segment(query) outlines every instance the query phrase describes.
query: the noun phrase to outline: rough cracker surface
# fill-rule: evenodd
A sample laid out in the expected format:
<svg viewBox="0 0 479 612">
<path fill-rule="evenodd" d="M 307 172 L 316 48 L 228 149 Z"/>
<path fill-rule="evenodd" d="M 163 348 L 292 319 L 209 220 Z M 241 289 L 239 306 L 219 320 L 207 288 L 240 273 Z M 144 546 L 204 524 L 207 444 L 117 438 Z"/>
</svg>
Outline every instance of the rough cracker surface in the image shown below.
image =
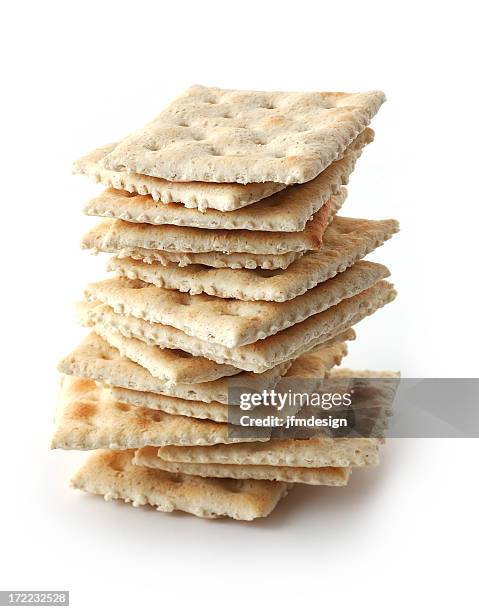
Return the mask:
<svg viewBox="0 0 479 612">
<path fill-rule="evenodd" d="M 206 212 L 177 203 L 157 203 L 150 195 L 143 195 L 131 190 L 108 189 L 88 202 L 84 208 L 84 213 L 88 215 L 108 217 L 136 223 L 147 223 L 155 225 L 175 225 L 211 229 L 242 229 L 258 231 L 295 232 L 304 230 L 307 222 L 333 195 L 339 193 L 341 186 L 347 183 L 364 146 L 373 139 L 372 129 L 366 128 L 346 150 L 342 158 L 334 162 L 316 178 L 302 185 L 291 186 L 257 203 L 239 209 L 233 212 L 223 212 L 212 209 Z M 209 184 L 218 189 L 219 184 Z M 243 189 L 248 186 L 237 186 Z"/>
<path fill-rule="evenodd" d="M 81 242 L 82 248 L 109 252 L 137 248 L 170 252 L 199 253 L 217 252 L 224 253 L 248 253 L 268 255 L 275 255 L 293 252 L 315 251 L 320 248 L 324 231 L 347 197 L 347 192 L 344 187 L 336 194 L 331 196 L 312 217 L 307 223 L 303 231 L 291 232 L 209 229 L 193 227 L 181 227 L 174 225 L 153 225 L 146 223 L 135 223 L 118 220 L 105 220 L 84 235 Z"/>
<path fill-rule="evenodd" d="M 320 284 L 301 295 L 283 303 L 254 301 L 250 302 L 233 299 L 224 299 L 203 294 L 194 296 L 125 278 L 108 279 L 88 285 L 84 292 L 87 299 L 100 301 L 114 309 L 116 313 L 139 318 L 152 323 L 160 323 L 180 329 L 188 335 L 209 342 L 232 348 L 253 343 L 258 340 L 263 339 L 321 312 L 365 290 L 390 274 L 385 266 L 365 261 L 359 261 L 342 273 Z"/>
<path fill-rule="evenodd" d="M 234 519 L 251 521 L 257 518 L 267 516 L 274 508 L 280 499 L 287 494 L 289 486 L 285 483 L 250 480 L 237 480 L 205 478 L 187 475 L 174 475 L 170 472 L 138 466 L 132 463 L 133 451 L 97 451 L 92 453 L 85 463 L 72 478 L 71 487 L 90 493 L 102 495 L 107 500 L 119 499 L 137 506 L 150 505 L 163 512 L 178 510 L 204 518 L 230 517 Z"/>
<path fill-rule="evenodd" d="M 147 447 L 137 450 L 132 462 L 136 465 L 164 470 L 173 473 L 189 474 L 206 477 L 265 480 L 315 485 L 338 486 L 345 486 L 348 482 L 351 470 L 347 468 L 335 467 L 310 468 L 261 465 L 224 464 L 204 463 L 194 463 L 165 461 L 158 456 L 158 449 L 154 447 Z"/>
<path fill-rule="evenodd" d="M 228 424 L 169 414 L 161 411 L 136 407 L 116 401 L 112 396 L 109 389 L 91 380 L 65 376 L 61 382 L 60 397 L 52 443 L 52 449 L 81 450 L 107 449 L 120 450 L 147 446 L 178 445 L 227 444 L 237 442 L 235 438 L 228 436 Z"/>
<path fill-rule="evenodd" d="M 289 467 L 317 468 L 326 467 L 360 467 L 377 465 L 379 458 L 379 451 L 380 441 L 373 438 L 323 438 L 319 439 L 295 440 L 277 439 L 259 443 L 245 442 L 229 445 L 221 444 L 205 447 L 167 446 L 158 449 L 158 455 L 161 460 L 185 463 L 260 465 L 269 465 Z"/>
<path fill-rule="evenodd" d="M 287 184 L 307 182 L 315 177 L 340 156 L 357 135 L 368 125 L 385 99 L 384 94 L 378 91 L 353 94 L 330 92 L 292 93 L 225 90 L 197 85 L 189 89 L 142 129 L 123 140 L 103 159 L 103 167 L 117 171 L 129 170 L 134 173 L 158 177 L 174 181 L 234 182 L 239 183 L 266 182 L 270 181 Z"/>
<path fill-rule="evenodd" d="M 145 321 L 136 317 L 116 314 L 113 309 L 99 302 L 77 304 L 77 312 L 83 324 L 87 326 L 107 325 L 128 337 L 133 337 L 154 345 L 169 348 L 180 348 L 194 355 L 204 356 L 219 363 L 227 363 L 244 370 L 259 373 L 266 371 L 285 361 L 293 359 L 340 334 L 381 307 L 395 299 L 397 293 L 392 285 L 385 281 L 380 281 L 372 287 L 351 298 L 342 300 L 339 304 L 275 334 L 251 344 L 231 349 L 216 343 L 207 342 L 196 338 L 170 326 Z"/>
<path fill-rule="evenodd" d="M 294 262 L 285 271 L 266 272 L 260 269 L 251 270 L 242 270 L 218 269 L 200 265 L 192 265 L 185 268 L 172 263 L 162 264 L 157 262 L 147 263 L 130 258 L 111 258 L 108 269 L 132 280 L 140 280 L 163 288 L 174 289 L 194 295 L 204 293 L 224 298 L 233 298 L 250 301 L 260 300 L 281 302 L 292 299 L 341 272 L 385 242 L 399 229 L 397 221 L 393 220 L 374 221 L 336 216 L 324 233 L 321 249 L 317 252 L 308 253 Z"/>
<path fill-rule="evenodd" d="M 236 210 L 267 197 L 284 189 L 286 185 L 272 182 L 243 184 L 236 183 L 175 182 L 124 171 L 113 171 L 103 168 L 102 163 L 103 158 L 112 151 L 120 143 L 116 142 L 96 149 L 75 162 L 73 169 L 74 173 L 85 175 L 108 187 L 132 193 L 151 196 L 154 202 L 169 203 L 181 203 L 184 207 L 192 209 L 196 208 L 200 211 L 211 209 L 222 211 L 231 211 Z"/>
<path fill-rule="evenodd" d="M 111 386 L 161 394 L 169 397 L 208 403 L 214 402 L 227 403 L 228 389 L 228 378 L 224 377 L 218 380 L 202 383 L 169 385 L 160 379 L 151 375 L 149 371 L 127 358 L 120 355 L 119 351 L 111 346 L 101 336 L 91 332 L 71 353 L 61 360 L 58 366 L 59 371 L 70 376 L 91 379 Z M 291 362 L 287 361 L 266 372 L 269 379 L 272 383 L 277 382 L 289 369 Z M 253 385 L 257 379 L 258 375 L 250 373 L 241 372 L 241 376 L 249 376 Z M 341 338 L 337 342 L 343 342 L 352 339 L 351 337 Z"/>
<path fill-rule="evenodd" d="M 112 253 L 121 258 L 130 258 L 147 263 L 157 262 L 166 265 L 174 263 L 181 267 L 193 265 L 203 265 L 216 268 L 277 270 L 278 269 L 285 269 L 293 262 L 299 259 L 304 254 L 300 252 L 292 252 L 274 255 L 263 255 L 251 253 L 234 253 L 226 254 L 218 252 L 200 253 L 188 253 L 163 251 L 152 249 L 134 248 L 124 248 L 118 249 L 112 246 L 105 246 L 102 240 L 91 242 L 93 255 L 101 252 Z"/>
<path fill-rule="evenodd" d="M 111 387 L 112 397 L 116 400 L 130 405 L 161 410 L 170 414 L 178 414 L 203 419 L 207 419 L 218 422 L 228 422 L 228 406 L 219 402 L 212 402 L 208 403 L 171 397 L 161 394 L 141 391 L 118 387 Z M 322 378 L 326 376 L 334 366 L 339 365 L 347 352 L 347 346 L 345 342 L 339 342 L 328 346 L 320 347 L 317 351 L 303 355 L 295 360 L 283 379 L 287 381 L 289 371 L 293 377 L 307 377 Z M 353 339 L 349 333 L 345 340 Z M 278 381 L 274 380 L 273 385 Z"/>
<path fill-rule="evenodd" d="M 139 340 L 132 338 L 128 338 L 109 328 L 103 327 L 97 331 L 109 345 L 117 349 L 121 355 L 144 367 L 156 378 L 167 386 L 181 384 L 190 384 L 208 382 L 239 373 L 238 368 L 223 364 L 218 364 L 205 358 L 193 356 L 183 351 L 174 349 L 163 349 L 149 345 Z"/>
</svg>

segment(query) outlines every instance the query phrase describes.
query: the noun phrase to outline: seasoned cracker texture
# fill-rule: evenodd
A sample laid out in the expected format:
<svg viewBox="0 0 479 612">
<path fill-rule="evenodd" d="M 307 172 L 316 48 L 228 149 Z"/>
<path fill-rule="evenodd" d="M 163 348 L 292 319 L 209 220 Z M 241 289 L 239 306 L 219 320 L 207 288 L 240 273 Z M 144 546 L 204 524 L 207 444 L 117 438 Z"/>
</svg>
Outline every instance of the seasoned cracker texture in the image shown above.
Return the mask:
<svg viewBox="0 0 479 612">
<path fill-rule="evenodd" d="M 219 363 L 227 363 L 241 369 L 258 373 L 264 372 L 287 360 L 293 359 L 343 332 L 394 299 L 397 295 L 393 285 L 385 281 L 380 281 L 372 287 L 351 298 L 342 300 L 339 304 L 275 334 L 251 344 L 230 349 L 219 344 L 203 341 L 170 326 L 154 323 L 149 323 L 136 317 L 117 314 L 110 307 L 98 302 L 77 304 L 77 312 L 83 324 L 89 326 L 108 326 L 128 337 L 133 337 L 158 346 L 179 348 L 194 355 L 204 356 Z"/>
<path fill-rule="evenodd" d="M 103 159 L 103 166 L 108 169 L 158 177 L 174 181 L 191 181 L 253 183 L 270 181 L 287 184 L 307 182 L 315 177 L 340 156 L 357 135 L 367 126 L 385 99 L 384 94 L 377 91 L 354 94 L 326 92 L 296 93 L 239 91 L 205 87 L 197 85 L 188 90 L 145 127 L 122 141 Z"/>
<path fill-rule="evenodd" d="M 175 225 L 209 229 L 253 230 L 257 231 L 296 232 L 303 231 L 308 220 L 335 194 L 339 193 L 342 184 L 346 184 L 364 145 L 372 140 L 372 131 L 368 128 L 355 139 L 348 148 L 341 159 L 334 162 L 316 178 L 306 184 L 292 186 L 256 203 L 232 212 L 223 212 L 212 210 L 205 212 L 189 208 L 177 203 L 156 203 L 151 196 L 115 189 L 108 189 L 88 202 L 84 209 L 84 214 L 96 216 L 109 217 L 131 222 L 158 225 Z M 218 189 L 218 184 L 209 184 Z M 240 188 L 247 189 L 247 185 Z"/>
<path fill-rule="evenodd" d="M 163 470 L 173 473 L 189 474 L 206 477 L 224 478 L 266 480 L 314 485 L 343 486 L 347 485 L 351 471 L 351 468 L 335 467 L 309 468 L 262 465 L 223 464 L 207 463 L 194 463 L 165 461 L 158 456 L 158 449 L 153 447 L 146 447 L 136 451 L 133 460 L 133 464 Z"/>
<path fill-rule="evenodd" d="M 173 290 L 159 288 L 142 282 L 123 278 L 109 279 L 91 284 L 84 290 L 88 300 L 98 300 L 113 308 L 116 313 L 130 315 L 152 323 L 161 323 L 181 330 L 193 337 L 230 348 L 249 344 L 272 335 L 327 309 L 363 291 L 390 274 L 385 266 L 365 261 L 359 261 L 344 272 L 318 285 L 302 295 L 283 303 L 267 302 L 250 302 L 231 299 L 227 300 L 202 294 L 190 296 Z"/>
<path fill-rule="evenodd" d="M 266 273 L 259 269 L 253 271 L 241 270 L 218 269 L 200 265 L 192 265 L 185 268 L 172 263 L 146 263 L 130 258 L 121 259 L 115 256 L 109 263 L 109 270 L 133 280 L 139 280 L 169 289 L 176 289 L 194 295 L 204 293 L 224 298 L 233 298 L 250 301 L 259 300 L 283 302 L 292 299 L 341 272 L 385 242 L 398 230 L 398 223 L 394 220 L 374 221 L 336 216 L 324 234 L 321 249 L 317 252 L 308 253 L 291 264 L 286 270 L 273 273 Z"/>
<path fill-rule="evenodd" d="M 215 518 L 224 516 L 239 520 L 249 521 L 269 515 L 280 499 L 287 494 L 289 486 L 285 483 L 248 480 L 236 480 L 205 478 L 186 475 L 174 475 L 169 472 L 133 465 L 133 451 L 97 451 L 92 453 L 85 463 L 71 480 L 71 487 L 90 493 L 102 495 L 107 500 L 120 499 L 130 503 L 134 506 L 150 505 L 163 512 L 178 510 L 204 518 Z"/>
<path fill-rule="evenodd" d="M 315 251 L 320 248 L 324 231 L 345 200 L 347 192 L 344 187 L 330 198 L 307 223 L 303 231 L 295 232 L 283 232 L 236 230 L 223 230 L 203 229 L 195 227 L 180 227 L 173 225 L 163 225 L 157 226 L 146 223 L 134 223 L 117 220 L 105 220 L 88 232 L 83 238 L 81 244 L 82 248 L 110 252 L 137 248 L 170 252 L 199 253 L 215 252 L 226 253 L 246 253 L 275 255 L 293 252 Z"/>
</svg>

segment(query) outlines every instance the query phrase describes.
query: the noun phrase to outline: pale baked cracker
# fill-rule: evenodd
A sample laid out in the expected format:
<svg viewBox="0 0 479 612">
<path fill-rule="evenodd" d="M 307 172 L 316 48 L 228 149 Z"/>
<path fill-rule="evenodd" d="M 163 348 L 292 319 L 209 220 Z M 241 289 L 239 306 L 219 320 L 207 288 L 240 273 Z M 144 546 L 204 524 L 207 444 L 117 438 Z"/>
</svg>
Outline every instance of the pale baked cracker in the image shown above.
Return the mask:
<svg viewBox="0 0 479 612">
<path fill-rule="evenodd" d="M 138 248 L 171 252 L 200 253 L 215 252 L 226 253 L 283 254 L 289 252 L 301 252 L 320 249 L 324 231 L 347 197 L 347 190 L 343 186 L 338 193 L 333 195 L 312 217 L 307 223 L 303 231 L 289 232 L 212 229 L 205 229 L 194 227 L 182 227 L 174 225 L 153 225 L 146 223 L 134 223 L 118 220 L 105 220 L 87 232 L 82 238 L 81 248 L 107 252 Z"/>
<path fill-rule="evenodd" d="M 395 298 L 397 293 L 392 285 L 385 281 L 380 281 L 372 287 L 351 298 L 343 300 L 338 304 L 321 313 L 311 316 L 304 321 L 255 343 L 230 349 L 220 345 L 200 340 L 172 327 L 156 323 L 149 323 L 136 317 L 116 314 L 110 307 L 100 303 L 79 303 L 76 308 L 82 324 L 89 326 L 106 325 L 128 337 L 133 337 L 158 346 L 169 348 L 180 348 L 192 354 L 206 357 L 220 363 L 227 363 L 244 370 L 261 373 L 286 360 L 293 359 L 338 335 Z"/>
<path fill-rule="evenodd" d="M 317 177 L 308 183 L 292 186 L 260 201 L 232 212 L 224 212 L 213 210 L 202 212 L 196 209 L 187 208 L 183 204 L 175 203 L 158 204 L 148 195 L 140 195 L 123 190 L 108 189 L 88 202 L 82 211 L 87 215 L 108 217 L 136 223 L 147 223 L 155 225 L 175 225 L 209 229 L 252 230 L 257 231 L 294 232 L 303 231 L 307 222 L 332 196 L 340 191 L 341 185 L 346 184 L 365 145 L 373 139 L 372 129 L 367 128 L 351 143 L 341 159 L 334 162 Z"/>
<path fill-rule="evenodd" d="M 209 445 L 219 443 L 225 444 L 234 443 L 239 440 L 228 435 L 229 424 L 169 414 L 165 412 L 132 406 L 116 401 L 112 396 L 109 388 L 88 379 L 63 376 L 52 444 L 52 449 L 77 450 L 94 450 L 99 448 L 118 450 L 147 446 L 180 445 Z"/>
<path fill-rule="evenodd" d="M 206 358 L 193 356 L 183 351 L 174 349 L 162 349 L 133 338 L 128 338 L 110 328 L 105 327 L 96 331 L 106 342 L 119 351 L 121 355 L 146 368 L 150 374 L 161 381 L 167 386 L 179 384 L 188 384 L 208 382 L 237 374 L 240 370 L 232 366 L 224 364 L 218 364 Z"/>
<path fill-rule="evenodd" d="M 106 501 L 117 499 L 132 503 L 135 507 L 149 505 L 164 513 L 178 510 L 204 518 L 229 517 L 238 520 L 249 521 L 269 515 L 280 499 L 286 495 L 290 487 L 287 483 L 252 480 L 236 480 L 205 478 L 187 475 L 174 474 L 161 470 L 138 466 L 132 463 L 134 451 L 94 451 L 72 479 L 70 483 L 72 487 L 89 493 L 103 495 Z"/>
<path fill-rule="evenodd" d="M 163 470 L 173 473 L 190 474 L 205 477 L 265 480 L 315 485 L 336 486 L 346 486 L 351 472 L 351 468 L 337 467 L 310 468 L 268 465 L 217 464 L 209 463 L 191 463 L 166 461 L 158 457 L 158 448 L 152 447 L 145 447 L 136 451 L 133 459 L 133 463 L 140 466 Z"/>
<path fill-rule="evenodd" d="M 112 253 L 121 258 L 130 258 L 147 263 L 157 262 L 166 265 L 174 263 L 181 267 L 193 265 L 203 265 L 215 268 L 248 269 L 255 269 L 270 270 L 285 269 L 293 262 L 301 258 L 304 253 L 298 252 L 292 252 L 275 255 L 263 255 L 251 253 L 235 253 L 225 254 L 217 252 L 201 253 L 192 253 L 170 252 L 151 249 L 133 248 L 116 249 L 103 246 L 100 239 L 92 245 L 92 253 L 96 254 L 100 252 Z"/>
<path fill-rule="evenodd" d="M 306 319 L 331 307 L 343 300 L 351 297 L 370 287 L 390 274 L 385 266 L 366 261 L 359 261 L 345 271 L 311 289 L 307 292 L 286 302 L 265 302 L 218 298 L 204 294 L 190 295 L 173 290 L 160 288 L 142 281 L 119 278 L 108 279 L 87 285 L 84 293 L 87 300 L 98 300 L 113 308 L 116 313 L 130 315 L 152 323 L 159 323 L 180 329 L 190 336 L 230 348 L 246 345 L 267 337 Z"/>
<path fill-rule="evenodd" d="M 137 279 L 168 289 L 174 289 L 194 295 L 204 293 L 224 298 L 233 298 L 250 301 L 259 300 L 283 302 L 292 299 L 344 270 L 385 242 L 399 229 L 397 221 L 393 220 L 374 221 L 336 216 L 325 231 L 321 248 L 318 252 L 307 253 L 289 266 L 286 270 L 272 273 L 258 269 L 254 271 L 218 269 L 200 265 L 192 265 L 184 268 L 174 264 L 146 263 L 129 258 L 122 259 L 115 257 L 110 260 L 108 269 L 133 280 Z"/>
<path fill-rule="evenodd" d="M 169 397 L 161 394 L 141 391 L 118 387 L 111 387 L 112 397 L 116 400 L 130 405 L 161 410 L 170 414 L 179 414 L 186 416 L 203 419 L 207 419 L 219 422 L 228 422 L 228 405 L 218 402 L 212 402 L 208 403 Z M 320 346 L 316 352 L 303 355 L 297 358 L 282 379 L 287 381 L 289 373 L 295 377 L 305 377 L 324 378 L 333 367 L 339 365 L 347 352 L 347 346 L 345 342 L 339 342 L 328 346 Z"/>
<path fill-rule="evenodd" d="M 274 439 L 260 443 L 243 442 L 229 446 L 222 444 L 205 447 L 167 446 L 157 450 L 158 457 L 163 460 L 177 463 L 212 464 L 268 465 L 311 468 L 324 466 L 357 467 L 376 465 L 379 460 L 379 448 L 383 441 L 379 438 L 313 438 L 308 440 Z M 374 378 L 397 377 L 397 372 L 373 372 L 365 370 L 358 371 L 338 368 L 331 371 L 331 376 L 341 378 Z"/>
<path fill-rule="evenodd" d="M 118 171 L 129 170 L 136 173 L 159 177 L 174 181 L 191 181 L 252 183 L 270 181 L 287 184 L 307 182 L 315 177 L 340 156 L 352 141 L 370 122 L 385 99 L 384 94 L 378 91 L 354 94 L 326 92 L 294 93 L 226 90 L 195 85 L 189 89 L 146 126 L 120 142 L 102 161 L 105 168 Z"/>
<path fill-rule="evenodd" d="M 226 377 L 213 381 L 203 383 L 167 385 L 161 380 L 153 376 L 143 367 L 124 357 L 97 334 L 91 333 L 76 348 L 59 363 L 58 368 L 62 373 L 76 377 L 92 379 L 108 385 L 142 391 L 162 394 L 166 396 L 201 402 L 208 404 L 215 402 L 226 404 L 228 400 L 228 378 Z M 291 365 L 291 361 L 285 361 L 267 372 L 268 379 L 273 384 L 280 380 Z M 257 379 L 258 375 L 241 371 L 240 376 L 249 376 L 253 385 Z M 340 336 L 337 342 L 342 342 L 353 338 Z"/>
<path fill-rule="evenodd" d="M 174 202 L 181 203 L 185 208 L 202 210 L 215 209 L 221 211 L 231 211 L 236 210 L 267 197 L 284 189 L 287 186 L 280 183 L 268 182 L 243 185 L 236 183 L 174 182 L 159 178 L 122 171 L 114 171 L 103 168 L 101 162 L 104 157 L 111 152 L 120 143 L 116 142 L 94 150 L 80 159 L 73 165 L 73 172 L 85 175 L 109 187 L 143 195 L 150 195 L 153 200 L 165 204 Z"/>
<path fill-rule="evenodd" d="M 360 467 L 378 465 L 380 440 L 375 438 L 327 438 L 323 437 L 303 440 L 281 439 L 272 439 L 266 442 L 242 442 L 234 444 L 219 444 L 201 447 L 197 446 L 164 446 L 158 449 L 158 456 L 165 461 L 184 463 L 260 465 L 271 465 L 289 467 L 318 468 L 325 467 Z"/>
</svg>

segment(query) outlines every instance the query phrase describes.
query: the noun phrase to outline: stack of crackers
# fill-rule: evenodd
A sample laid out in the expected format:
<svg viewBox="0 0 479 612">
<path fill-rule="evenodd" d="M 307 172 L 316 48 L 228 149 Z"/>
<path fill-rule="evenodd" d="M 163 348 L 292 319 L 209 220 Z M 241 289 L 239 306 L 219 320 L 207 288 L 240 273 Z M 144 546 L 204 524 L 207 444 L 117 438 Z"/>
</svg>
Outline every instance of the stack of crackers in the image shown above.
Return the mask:
<svg viewBox="0 0 479 612">
<path fill-rule="evenodd" d="M 347 196 L 346 185 L 360 155 L 375 135 L 368 125 L 384 100 L 383 93 L 290 93 L 239 91 L 193 86 L 140 131 L 86 155 L 75 164 L 75 171 L 101 182 L 107 189 L 87 204 L 84 213 L 104 218 L 83 237 L 82 248 L 113 254 L 108 265 L 114 276 L 85 287 L 85 300 L 76 306 L 81 321 L 91 332 L 58 366 L 63 374 L 53 447 L 94 451 L 71 482 L 75 488 L 140 505 L 148 504 L 162 511 L 182 510 L 202 517 L 226 516 L 246 521 L 268 515 L 294 483 L 346 486 L 352 468 L 377 464 L 380 440 L 374 438 L 236 439 L 228 433 L 228 389 L 233 377 L 246 376 L 254 385 L 262 380 L 287 382 L 288 377 L 320 378 L 345 375 L 337 367 L 347 352 L 347 342 L 356 338 L 352 326 L 395 298 L 387 267 L 362 259 L 399 230 L 395 220 L 374 221 L 337 215 Z"/>
</svg>

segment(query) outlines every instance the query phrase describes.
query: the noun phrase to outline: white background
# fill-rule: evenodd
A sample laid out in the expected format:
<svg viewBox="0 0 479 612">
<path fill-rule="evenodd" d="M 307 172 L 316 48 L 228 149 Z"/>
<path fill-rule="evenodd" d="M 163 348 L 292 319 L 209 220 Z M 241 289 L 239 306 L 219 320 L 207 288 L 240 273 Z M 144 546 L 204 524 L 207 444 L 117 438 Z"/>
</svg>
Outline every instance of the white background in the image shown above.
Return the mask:
<svg viewBox="0 0 479 612">
<path fill-rule="evenodd" d="M 99 188 L 69 174 L 71 161 L 88 150 L 122 136 L 151 118 L 171 99 L 193 82 L 231 88 L 354 91 L 382 88 L 389 98 L 373 123 L 377 139 L 363 155 L 352 178 L 344 214 L 376 218 L 397 217 L 403 232 L 369 258 L 388 264 L 401 297 L 361 325 L 346 364 L 354 368 L 400 369 L 404 376 L 477 376 L 477 250 L 478 246 L 477 149 L 477 21 L 472 2 L 261 2 L 75 2 L 12 3 L 3 9 L 1 166 L 2 170 L 2 409 L 0 539 L 0 589 L 70 589 L 73 610 L 86 610 L 94 597 L 99 609 L 176 608 L 249 610 L 303 606 L 324 610 L 402 610 L 406 607 L 472 609 L 477 592 L 477 440 L 398 440 L 387 443 L 380 468 L 355 474 L 346 490 L 297 487 L 269 519 L 250 524 L 202 520 L 184 515 L 166 515 L 69 492 L 67 481 L 81 454 L 48 451 L 58 377 L 54 365 L 85 333 L 75 325 L 71 305 L 87 282 L 103 276 L 104 260 L 79 251 L 79 235 L 95 221 L 81 217 L 81 205 Z"/>
</svg>

